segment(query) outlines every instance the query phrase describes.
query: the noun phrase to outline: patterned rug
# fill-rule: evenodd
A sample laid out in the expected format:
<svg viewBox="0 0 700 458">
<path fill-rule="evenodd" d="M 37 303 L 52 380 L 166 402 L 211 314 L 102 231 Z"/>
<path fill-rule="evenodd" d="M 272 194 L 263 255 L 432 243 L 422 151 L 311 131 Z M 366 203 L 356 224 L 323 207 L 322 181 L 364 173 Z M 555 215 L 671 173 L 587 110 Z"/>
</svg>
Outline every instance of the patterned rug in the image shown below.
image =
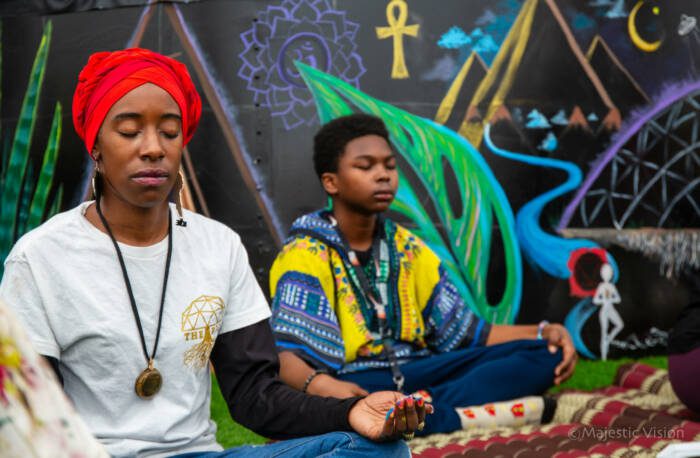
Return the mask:
<svg viewBox="0 0 700 458">
<path fill-rule="evenodd" d="M 620 367 L 616 375 L 613 386 L 589 392 L 570 390 L 556 394 L 558 402 L 553 421 L 547 425 L 489 429 L 474 429 L 413 439 L 410 444 L 414 457 L 424 458 L 473 457 L 515 457 L 521 458 L 540 457 L 571 458 L 580 457 L 653 457 L 670 443 L 700 440 L 700 418 L 684 407 L 673 392 L 666 371 L 637 363 L 629 363 Z"/>
</svg>

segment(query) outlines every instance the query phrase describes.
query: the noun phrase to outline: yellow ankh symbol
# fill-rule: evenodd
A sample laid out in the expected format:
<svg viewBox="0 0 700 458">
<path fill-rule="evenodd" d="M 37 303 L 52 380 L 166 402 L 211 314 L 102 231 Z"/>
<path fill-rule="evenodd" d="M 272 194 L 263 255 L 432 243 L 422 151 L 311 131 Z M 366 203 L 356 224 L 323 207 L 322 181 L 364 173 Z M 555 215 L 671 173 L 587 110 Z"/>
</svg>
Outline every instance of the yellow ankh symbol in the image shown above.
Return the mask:
<svg viewBox="0 0 700 458">
<path fill-rule="evenodd" d="M 403 35 L 408 35 L 416 37 L 419 29 L 419 25 L 414 25 L 406 26 L 408 10 L 405 0 L 391 0 L 386 9 L 388 27 L 376 27 L 376 31 L 378 39 L 383 39 L 393 37 L 393 47 L 394 57 L 391 77 L 394 79 L 404 79 L 410 77 L 405 63 L 403 43 Z M 395 10 L 398 9 L 398 14 Z"/>
</svg>

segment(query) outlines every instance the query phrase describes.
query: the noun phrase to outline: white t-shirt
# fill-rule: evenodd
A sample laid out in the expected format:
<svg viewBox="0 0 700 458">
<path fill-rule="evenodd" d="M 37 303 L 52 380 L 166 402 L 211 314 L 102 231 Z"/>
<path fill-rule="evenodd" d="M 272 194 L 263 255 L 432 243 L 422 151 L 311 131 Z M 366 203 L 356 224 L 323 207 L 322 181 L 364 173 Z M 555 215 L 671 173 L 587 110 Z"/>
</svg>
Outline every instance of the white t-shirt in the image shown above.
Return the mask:
<svg viewBox="0 0 700 458">
<path fill-rule="evenodd" d="M 176 453 L 222 450 L 215 440 L 216 425 L 210 420 L 210 377 L 208 357 L 217 335 L 254 324 L 270 317 L 269 307 L 249 265 L 247 255 L 238 235 L 222 224 L 190 212 L 185 213 L 186 227 L 173 225 L 173 250 L 161 331 L 154 365 L 164 377 L 161 391 L 149 400 L 139 399 L 134 390 L 135 380 L 147 365 L 119 263 L 111 239 L 83 216 L 91 202 L 86 202 L 71 210 L 57 215 L 19 240 L 5 262 L 5 272 L 0 285 L 0 297 L 19 315 L 38 353 L 59 359 L 66 392 L 92 432 L 113 456 L 168 456 Z M 167 239 L 149 247 L 137 247 L 120 244 L 135 297 L 149 355 L 152 351 L 155 338 L 167 249 Z M 172 206 L 173 220 L 178 216 Z"/>
</svg>

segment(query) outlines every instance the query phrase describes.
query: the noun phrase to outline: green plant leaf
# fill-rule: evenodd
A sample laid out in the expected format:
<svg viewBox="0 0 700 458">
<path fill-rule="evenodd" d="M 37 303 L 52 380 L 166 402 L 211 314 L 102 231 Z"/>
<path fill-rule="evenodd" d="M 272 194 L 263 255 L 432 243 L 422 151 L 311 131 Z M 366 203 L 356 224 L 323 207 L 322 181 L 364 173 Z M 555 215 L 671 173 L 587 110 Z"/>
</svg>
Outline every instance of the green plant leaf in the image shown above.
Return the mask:
<svg viewBox="0 0 700 458">
<path fill-rule="evenodd" d="M 0 21 L 0 81 L 2 81 L 2 42 L 3 32 L 2 21 Z M 2 97 L 1 84 L 0 87 L 0 108 L 2 105 Z M 2 137 L 2 123 L 0 123 L 0 140 Z M 4 169 L 4 157 L 5 152 L 3 149 L 3 171 Z M 2 180 L 0 180 L 0 191 L 2 188 Z M 0 119 L 2 118 L 2 114 L 0 111 Z"/>
<path fill-rule="evenodd" d="M 417 226 L 416 232 L 441 257 L 444 266 L 470 308 L 480 316 L 497 323 L 512 323 L 519 309 L 522 287 L 522 259 L 515 231 L 514 217 L 505 193 L 479 152 L 457 133 L 428 119 L 417 116 L 369 96 L 341 80 L 297 61 L 297 67 L 314 97 L 320 120 L 324 123 L 336 117 L 357 112 L 372 114 L 383 119 L 389 132 L 392 144 L 410 166 L 433 203 L 439 222 L 432 221 L 407 178 L 400 171 L 400 186 L 392 208 L 411 219 Z M 489 304 L 486 289 L 493 232 L 502 237 L 506 267 L 502 296 L 496 304 Z M 455 214 L 450 204 L 450 196 L 447 190 L 443 162 L 447 162 L 454 172 L 460 201 Z M 447 237 L 442 237 L 436 223 L 442 226 Z M 498 224 L 499 231 L 494 231 L 494 223 Z"/>
<path fill-rule="evenodd" d="M 16 237 L 17 223 L 17 218 L 21 201 L 21 192 L 29 158 L 31 145 L 40 96 L 50 44 L 52 29 L 52 24 L 49 20 L 44 27 L 42 38 L 34 60 L 26 92 L 23 101 L 18 122 L 14 134 L 8 165 L 4 173 L 0 213 L 0 259 L 5 259 Z"/>
<path fill-rule="evenodd" d="M 17 223 L 17 233 L 21 234 L 25 232 L 25 226 L 28 216 L 32 193 L 34 186 L 34 170 L 31 158 L 27 165 L 24 183 L 22 185 L 22 191 L 20 194 L 20 200 Z"/>
<path fill-rule="evenodd" d="M 53 203 L 51 207 L 47 216 L 47 219 L 57 214 L 61 211 L 61 207 L 63 198 L 63 185 L 60 185 L 57 190 L 53 200 Z"/>
<path fill-rule="evenodd" d="M 61 125 L 62 121 L 62 105 L 57 101 L 55 108 L 51 129 L 44 155 L 41 169 L 34 192 L 25 229 L 26 232 L 41 224 L 46 208 L 49 193 L 51 189 L 60 142 L 62 129 Z"/>
</svg>

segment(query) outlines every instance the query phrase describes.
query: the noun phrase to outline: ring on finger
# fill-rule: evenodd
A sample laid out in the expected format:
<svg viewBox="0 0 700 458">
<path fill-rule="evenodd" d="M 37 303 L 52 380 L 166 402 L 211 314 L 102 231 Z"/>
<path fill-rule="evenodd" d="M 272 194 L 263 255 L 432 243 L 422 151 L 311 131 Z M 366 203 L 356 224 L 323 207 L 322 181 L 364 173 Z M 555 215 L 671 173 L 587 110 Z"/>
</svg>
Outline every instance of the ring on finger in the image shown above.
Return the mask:
<svg viewBox="0 0 700 458">
<path fill-rule="evenodd" d="M 421 421 L 417 426 L 417 430 L 421 431 L 423 430 L 425 426 L 425 422 L 423 421 Z"/>
<path fill-rule="evenodd" d="M 409 433 L 403 433 L 403 439 L 407 441 L 409 441 L 413 439 L 415 435 L 415 433 L 413 432 Z"/>
</svg>

